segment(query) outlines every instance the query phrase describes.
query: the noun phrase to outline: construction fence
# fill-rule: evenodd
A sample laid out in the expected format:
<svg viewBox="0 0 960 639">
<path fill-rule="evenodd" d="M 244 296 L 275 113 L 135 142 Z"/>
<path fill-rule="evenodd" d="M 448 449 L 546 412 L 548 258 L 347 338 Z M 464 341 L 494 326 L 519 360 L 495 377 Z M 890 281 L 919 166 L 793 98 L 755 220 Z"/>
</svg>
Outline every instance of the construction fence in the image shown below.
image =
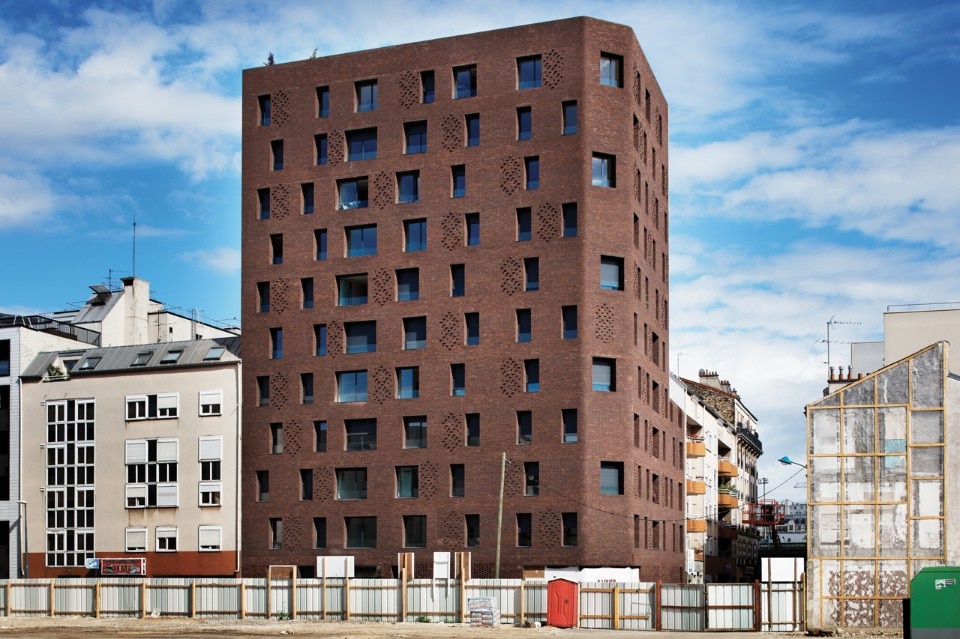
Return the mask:
<svg viewBox="0 0 960 639">
<path fill-rule="evenodd" d="M 803 582 L 680 585 L 674 584 L 601 582 L 572 584 L 563 580 L 472 579 L 465 582 L 452 579 L 369 579 L 347 578 L 306 579 L 224 578 L 67 578 L 0 581 L 0 611 L 5 616 L 171 617 L 241 619 L 270 618 L 333 621 L 468 623 L 470 619 L 469 599 L 492 598 L 503 624 L 547 623 L 558 598 L 549 596 L 555 586 L 567 584 L 576 594 L 562 613 L 571 616 L 576 627 L 631 630 L 676 630 L 803 631 Z"/>
</svg>

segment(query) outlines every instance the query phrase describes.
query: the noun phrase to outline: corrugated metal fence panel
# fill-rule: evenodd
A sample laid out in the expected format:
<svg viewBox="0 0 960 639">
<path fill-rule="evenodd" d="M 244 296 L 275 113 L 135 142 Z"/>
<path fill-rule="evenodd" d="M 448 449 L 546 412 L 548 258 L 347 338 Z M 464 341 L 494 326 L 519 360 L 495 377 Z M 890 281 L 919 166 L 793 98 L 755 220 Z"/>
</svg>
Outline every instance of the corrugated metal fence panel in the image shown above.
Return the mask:
<svg viewBox="0 0 960 639">
<path fill-rule="evenodd" d="M 440 579 L 436 580 L 428 579 L 411 580 L 407 585 L 407 621 L 414 621 L 421 616 L 434 623 L 447 623 L 459 622 L 460 594 L 460 582 L 456 580 Z"/>
<path fill-rule="evenodd" d="M 231 578 L 225 579 L 197 579 L 195 587 L 195 616 L 205 618 L 234 619 L 238 618 L 241 608 L 240 592 L 242 580 Z"/>
<path fill-rule="evenodd" d="M 292 612 L 292 579 L 271 579 L 269 582 L 270 612 L 272 617 L 289 618 Z"/>
<path fill-rule="evenodd" d="M 296 612 L 298 619 L 322 620 L 323 604 L 323 579 L 307 578 L 305 579 L 298 579 L 297 584 Z"/>
<path fill-rule="evenodd" d="M 704 585 L 687 585 L 663 584 L 661 588 L 661 630 L 670 630 L 703 631 L 706 625 Z"/>
<path fill-rule="evenodd" d="M 620 619 L 620 630 L 655 630 L 655 603 L 656 583 L 619 583 L 620 591 L 620 603 L 619 607 Z"/>
<path fill-rule="evenodd" d="M 244 606 L 246 615 L 255 618 L 262 618 L 266 616 L 267 607 L 266 602 L 267 582 L 266 578 L 248 578 L 244 580 L 246 585 L 245 590 L 245 599 Z"/>
<path fill-rule="evenodd" d="M 581 628 L 608 629 L 613 628 L 613 614 L 612 591 L 613 582 L 580 582 L 579 612 Z"/>
<path fill-rule="evenodd" d="M 529 579 L 524 582 L 524 604 L 525 620 L 532 622 L 538 621 L 545 625 L 547 616 L 547 581 Z"/>
<path fill-rule="evenodd" d="M 326 580 L 327 585 L 323 596 L 325 603 L 325 618 L 328 620 L 342 620 L 345 618 L 346 602 L 346 579 L 342 578 L 333 578 Z"/>
<path fill-rule="evenodd" d="M 519 588 L 523 580 L 517 579 L 476 579 L 468 582 L 465 599 L 477 597 L 492 597 L 497 603 L 501 619 L 505 623 L 511 624 L 519 621 Z"/>
<path fill-rule="evenodd" d="M 124 617 L 139 616 L 141 612 L 141 606 L 143 579 L 119 578 L 115 579 L 101 579 L 100 612 L 101 616 L 110 617 Z"/>
<path fill-rule="evenodd" d="M 753 630 L 755 626 L 755 590 L 753 584 L 713 584 L 707 584 L 707 608 L 708 614 L 707 627 L 711 630 Z"/>
<path fill-rule="evenodd" d="M 163 616 L 190 616 L 190 579 L 184 578 L 153 578 L 148 582 L 146 608 L 148 616 L 155 612 Z"/>
<path fill-rule="evenodd" d="M 11 587 L 11 614 L 19 616 L 45 616 L 50 614 L 50 584 L 52 580 L 44 579 L 25 579 L 14 582 Z"/>
<path fill-rule="evenodd" d="M 360 621 L 398 621 L 400 609 L 399 602 L 399 580 L 393 579 L 351 579 L 349 589 L 349 607 L 351 620 Z"/>
<path fill-rule="evenodd" d="M 54 610 L 57 615 L 73 614 L 92 615 L 94 610 L 97 579 L 83 578 L 76 578 L 65 580 L 59 579 L 54 582 Z"/>
<path fill-rule="evenodd" d="M 780 632 L 803 631 L 803 597 L 801 584 L 796 582 L 761 582 L 761 593 L 762 623 L 761 630 L 765 631 Z"/>
</svg>

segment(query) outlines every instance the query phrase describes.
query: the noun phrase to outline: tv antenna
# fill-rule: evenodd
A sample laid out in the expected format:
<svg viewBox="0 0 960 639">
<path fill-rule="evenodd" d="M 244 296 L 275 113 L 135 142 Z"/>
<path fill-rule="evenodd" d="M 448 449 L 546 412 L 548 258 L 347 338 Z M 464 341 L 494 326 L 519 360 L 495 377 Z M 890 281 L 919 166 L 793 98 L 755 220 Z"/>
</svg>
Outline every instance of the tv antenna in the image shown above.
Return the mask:
<svg viewBox="0 0 960 639">
<path fill-rule="evenodd" d="M 826 331 L 827 359 L 828 370 L 832 370 L 831 361 L 831 327 L 839 325 L 853 326 L 857 326 L 861 325 L 861 322 L 846 321 L 838 320 L 834 314 L 826 323 Z"/>
</svg>

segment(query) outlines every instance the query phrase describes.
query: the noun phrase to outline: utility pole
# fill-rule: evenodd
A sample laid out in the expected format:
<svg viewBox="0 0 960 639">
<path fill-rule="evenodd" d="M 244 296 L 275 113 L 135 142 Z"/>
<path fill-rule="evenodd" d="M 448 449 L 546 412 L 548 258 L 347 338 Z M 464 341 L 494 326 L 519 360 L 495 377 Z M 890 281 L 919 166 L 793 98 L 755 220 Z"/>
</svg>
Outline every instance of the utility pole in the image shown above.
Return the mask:
<svg viewBox="0 0 960 639">
<path fill-rule="evenodd" d="M 758 480 L 758 483 L 762 485 L 763 487 L 763 499 L 766 500 L 766 496 L 767 484 L 769 483 L 769 479 L 767 477 L 763 477 Z"/>
<path fill-rule="evenodd" d="M 499 579 L 500 573 L 500 564 L 503 514 L 504 482 L 505 484 L 505 467 L 506 459 L 505 452 L 502 452 L 499 496 L 497 534 L 495 569 L 495 579 Z"/>
</svg>

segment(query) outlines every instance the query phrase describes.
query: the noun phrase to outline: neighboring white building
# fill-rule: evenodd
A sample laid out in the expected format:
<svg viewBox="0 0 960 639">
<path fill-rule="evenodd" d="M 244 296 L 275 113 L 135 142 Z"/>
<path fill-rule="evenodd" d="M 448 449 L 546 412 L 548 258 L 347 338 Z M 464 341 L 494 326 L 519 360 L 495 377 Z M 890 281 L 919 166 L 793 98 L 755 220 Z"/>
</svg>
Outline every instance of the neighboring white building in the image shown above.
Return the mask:
<svg viewBox="0 0 960 639">
<path fill-rule="evenodd" d="M 29 575 L 33 577 L 92 576 L 88 561 L 97 558 L 145 559 L 146 576 L 230 576 L 239 571 L 240 374 L 239 337 L 41 353 L 22 373 L 23 421 L 23 499 L 27 505 Z"/>
</svg>

